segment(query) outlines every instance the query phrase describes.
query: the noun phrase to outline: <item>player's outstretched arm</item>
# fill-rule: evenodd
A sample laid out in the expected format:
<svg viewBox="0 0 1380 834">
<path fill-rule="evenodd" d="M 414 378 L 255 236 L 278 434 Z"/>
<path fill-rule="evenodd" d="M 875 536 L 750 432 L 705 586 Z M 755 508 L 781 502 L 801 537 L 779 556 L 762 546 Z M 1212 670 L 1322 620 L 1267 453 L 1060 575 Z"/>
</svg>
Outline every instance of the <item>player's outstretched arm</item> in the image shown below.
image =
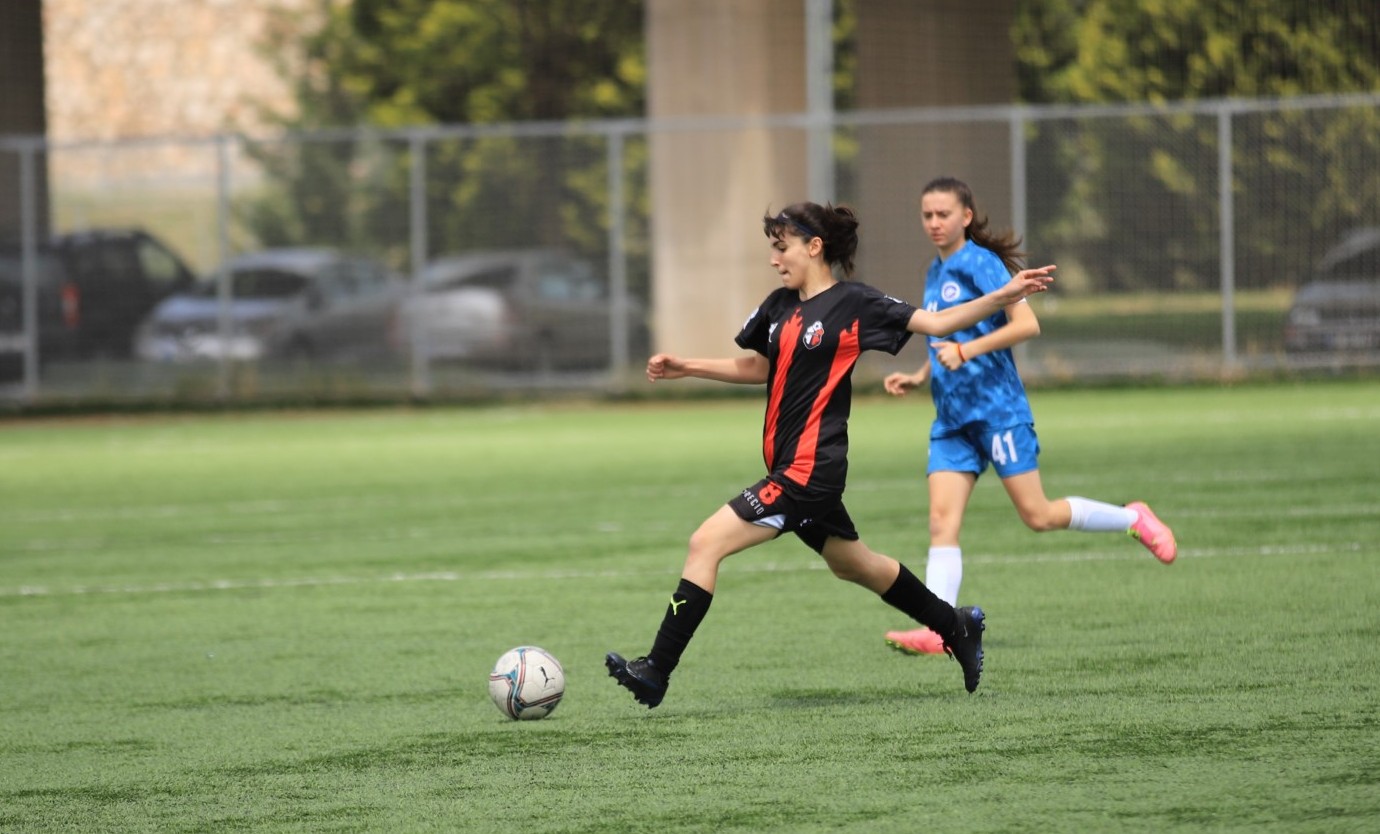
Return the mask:
<svg viewBox="0 0 1380 834">
<path fill-rule="evenodd" d="M 665 353 L 652 356 L 648 361 L 646 373 L 649 382 L 694 377 L 739 384 L 760 384 L 766 381 L 769 367 L 767 358 L 759 354 L 751 354 L 740 357 L 721 359 L 685 359 Z"/>
<path fill-rule="evenodd" d="M 944 336 L 972 325 L 994 314 L 1006 306 L 1036 293 L 1045 291 L 1054 278 L 1050 275 L 1056 267 L 1052 264 L 1042 267 L 1022 270 L 1014 275 L 1006 285 L 977 299 L 937 312 L 918 310 L 912 315 L 908 328 L 911 332 L 935 336 Z"/>
<path fill-rule="evenodd" d="M 976 339 L 961 343 L 944 340 L 930 342 L 938 362 L 950 370 L 954 370 L 969 361 L 985 354 L 1010 348 L 1040 335 L 1040 323 L 1031 305 L 1017 302 L 1009 305 L 1005 308 L 1007 323 Z"/>
</svg>

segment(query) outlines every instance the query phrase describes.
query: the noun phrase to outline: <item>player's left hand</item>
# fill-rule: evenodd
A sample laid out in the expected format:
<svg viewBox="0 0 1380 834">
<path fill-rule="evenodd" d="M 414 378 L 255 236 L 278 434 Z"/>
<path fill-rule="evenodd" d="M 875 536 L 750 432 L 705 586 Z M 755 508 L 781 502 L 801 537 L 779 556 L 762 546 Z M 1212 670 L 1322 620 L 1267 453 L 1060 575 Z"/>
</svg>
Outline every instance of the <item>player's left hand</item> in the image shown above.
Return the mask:
<svg viewBox="0 0 1380 834">
<path fill-rule="evenodd" d="M 1046 291 L 1050 283 L 1054 280 L 1051 274 L 1056 268 L 1055 264 L 1041 267 L 1027 269 L 1017 272 L 1003 288 L 996 292 L 1003 300 L 1003 304 L 1012 303 L 1033 294 Z"/>
<path fill-rule="evenodd" d="M 936 358 L 945 368 L 951 371 L 956 370 L 964 364 L 965 360 L 958 343 L 948 341 L 932 342 L 931 347 L 935 350 Z"/>
</svg>

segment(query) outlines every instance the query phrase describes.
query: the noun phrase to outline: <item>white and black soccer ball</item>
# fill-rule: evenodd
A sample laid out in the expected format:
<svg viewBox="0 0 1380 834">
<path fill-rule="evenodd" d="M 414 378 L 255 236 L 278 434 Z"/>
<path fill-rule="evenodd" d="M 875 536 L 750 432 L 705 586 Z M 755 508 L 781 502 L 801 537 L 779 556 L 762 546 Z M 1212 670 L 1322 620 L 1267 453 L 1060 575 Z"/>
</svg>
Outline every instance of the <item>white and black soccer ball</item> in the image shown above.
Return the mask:
<svg viewBox="0 0 1380 834">
<path fill-rule="evenodd" d="M 505 652 L 497 661 L 489 677 L 489 695 L 498 709 L 513 720 L 530 720 L 544 718 L 552 712 L 563 698 L 565 691 L 565 677 L 561 664 L 548 652 L 536 646 L 520 646 Z"/>
</svg>

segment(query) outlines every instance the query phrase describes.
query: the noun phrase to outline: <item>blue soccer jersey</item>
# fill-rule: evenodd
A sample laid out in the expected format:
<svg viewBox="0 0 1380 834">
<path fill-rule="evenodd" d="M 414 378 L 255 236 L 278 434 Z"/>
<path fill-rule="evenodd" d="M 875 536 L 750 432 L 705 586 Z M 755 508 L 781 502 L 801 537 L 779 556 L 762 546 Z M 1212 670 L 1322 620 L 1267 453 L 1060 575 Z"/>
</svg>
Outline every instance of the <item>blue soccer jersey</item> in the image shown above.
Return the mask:
<svg viewBox="0 0 1380 834">
<path fill-rule="evenodd" d="M 953 371 L 946 369 L 936 358 L 934 349 L 930 347 L 931 387 L 936 413 L 932 436 L 954 431 L 965 425 L 978 424 L 992 430 L 1034 422 L 1033 415 L 1011 351 L 1006 348 L 974 357 Z M 927 271 L 923 301 L 925 310 L 939 311 L 977 298 L 1006 284 L 1011 277 L 1001 259 L 991 251 L 969 240 L 946 260 L 936 258 Z M 928 340 L 967 342 L 992 332 L 1007 323 L 1005 311 L 1000 312 L 948 337 Z"/>
</svg>

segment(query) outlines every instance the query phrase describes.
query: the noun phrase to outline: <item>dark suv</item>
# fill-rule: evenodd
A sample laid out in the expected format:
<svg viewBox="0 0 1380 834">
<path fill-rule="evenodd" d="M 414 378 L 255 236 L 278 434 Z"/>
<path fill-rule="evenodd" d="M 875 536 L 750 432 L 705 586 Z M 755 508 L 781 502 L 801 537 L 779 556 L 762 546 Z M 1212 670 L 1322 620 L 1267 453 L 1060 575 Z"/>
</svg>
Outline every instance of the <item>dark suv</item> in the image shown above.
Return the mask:
<svg viewBox="0 0 1380 834">
<path fill-rule="evenodd" d="M 162 298 L 193 285 L 196 275 L 175 252 L 158 239 L 138 229 L 101 229 L 59 235 L 39 245 L 36 255 L 39 359 L 129 356 L 135 327 Z M 0 243 L 0 356 L 24 350 L 24 282 L 22 252 L 18 243 Z"/>
</svg>

